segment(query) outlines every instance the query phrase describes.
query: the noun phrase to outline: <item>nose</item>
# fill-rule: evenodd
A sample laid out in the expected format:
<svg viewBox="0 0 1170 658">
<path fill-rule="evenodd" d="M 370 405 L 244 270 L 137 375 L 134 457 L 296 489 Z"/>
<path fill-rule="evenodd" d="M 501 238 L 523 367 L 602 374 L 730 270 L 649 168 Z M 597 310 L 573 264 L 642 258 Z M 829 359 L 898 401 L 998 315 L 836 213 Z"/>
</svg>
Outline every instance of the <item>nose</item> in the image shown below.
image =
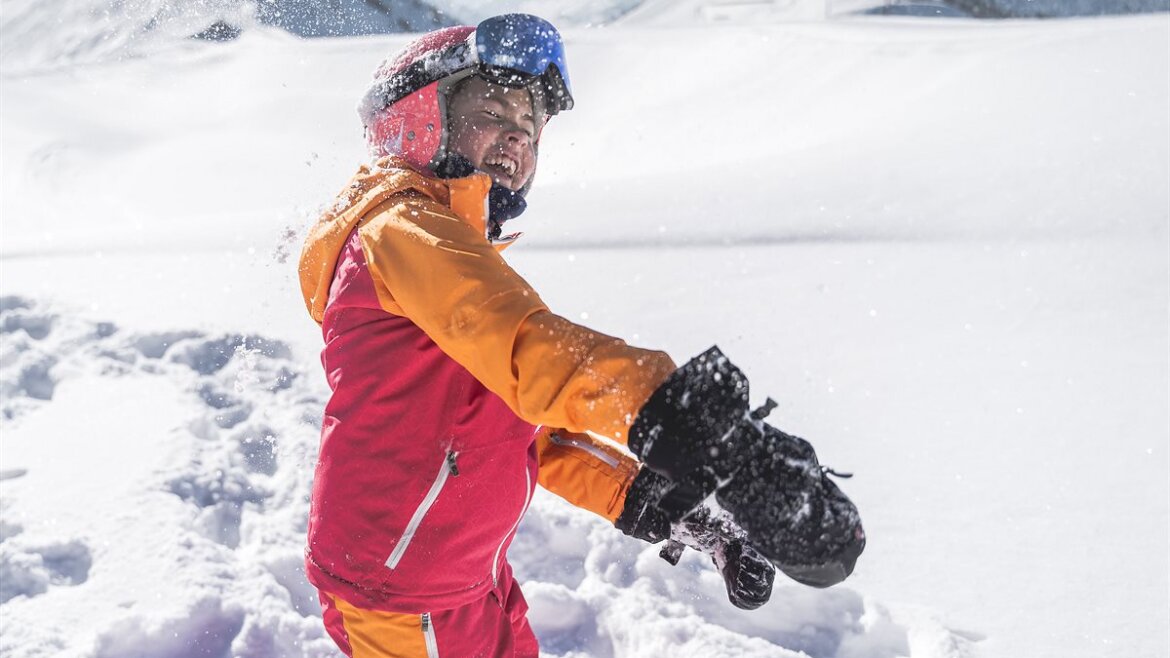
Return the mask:
<svg viewBox="0 0 1170 658">
<path fill-rule="evenodd" d="M 531 138 L 525 130 L 515 125 L 510 125 L 505 130 L 505 137 L 508 142 L 522 147 L 526 147 L 531 143 Z"/>
</svg>

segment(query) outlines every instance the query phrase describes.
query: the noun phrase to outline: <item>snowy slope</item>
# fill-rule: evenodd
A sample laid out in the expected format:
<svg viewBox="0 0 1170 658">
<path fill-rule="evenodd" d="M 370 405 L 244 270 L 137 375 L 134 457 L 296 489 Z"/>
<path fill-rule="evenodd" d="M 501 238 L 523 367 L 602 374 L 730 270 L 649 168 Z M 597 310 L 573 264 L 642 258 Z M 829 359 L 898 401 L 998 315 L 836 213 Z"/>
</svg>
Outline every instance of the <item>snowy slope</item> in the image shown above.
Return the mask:
<svg viewBox="0 0 1170 658">
<path fill-rule="evenodd" d="M 639 4 L 639 0 L 561 0 L 551 7 L 548 2 L 508 0 L 475 1 L 461 0 L 250 0 L 136 0 L 124 3 L 105 0 L 58 0 L 50 3 L 37 0 L 6 0 L 0 7 L 0 66 L 7 71 L 29 73 L 77 65 L 140 58 L 176 48 L 215 25 L 221 26 L 220 38 L 238 36 L 239 32 L 274 26 L 301 37 L 346 36 L 424 31 L 452 24 L 474 24 L 491 15 L 512 11 L 536 12 L 562 26 L 585 26 L 614 21 Z"/>
<path fill-rule="evenodd" d="M 715 573 L 695 554 L 673 569 L 647 548 L 549 496 L 539 496 L 510 555 L 532 604 L 532 619 L 548 656 L 811 656 L 815 658 L 1162 657 L 1168 654 L 1168 303 L 1170 296 L 1170 30 L 1165 15 L 1040 23 L 862 18 L 802 25 L 663 23 L 567 31 L 578 106 L 548 127 L 530 212 L 516 224 L 528 234 L 507 256 L 559 313 L 683 359 L 716 342 L 751 375 L 755 397 L 780 400 L 774 422 L 813 441 L 825 462 L 859 473 L 846 487 L 862 509 L 871 543 L 851 581 L 823 593 L 782 582 L 769 606 L 749 614 L 729 607 Z M 0 655 L 101 657 L 335 656 L 299 567 L 305 504 L 325 390 L 317 360 L 320 336 L 301 308 L 293 271 L 302 231 L 361 159 L 361 140 L 352 108 L 370 70 L 407 36 L 305 41 L 260 28 L 227 45 L 181 42 L 150 57 L 28 74 L 3 72 L 0 119 Z"/>
</svg>

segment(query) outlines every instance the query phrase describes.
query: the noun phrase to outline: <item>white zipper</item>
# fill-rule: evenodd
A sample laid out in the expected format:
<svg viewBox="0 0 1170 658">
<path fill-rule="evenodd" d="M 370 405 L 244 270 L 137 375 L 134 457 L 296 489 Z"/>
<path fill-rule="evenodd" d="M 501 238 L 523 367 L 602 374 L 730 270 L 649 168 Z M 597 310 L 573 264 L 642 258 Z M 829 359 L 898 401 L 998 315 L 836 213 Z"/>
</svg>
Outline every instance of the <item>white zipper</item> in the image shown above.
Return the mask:
<svg viewBox="0 0 1170 658">
<path fill-rule="evenodd" d="M 550 441 L 556 445 L 567 446 L 577 448 L 587 452 L 601 460 L 611 467 L 616 467 L 619 460 L 600 448 L 590 443 L 571 438 L 565 438 L 553 432 L 550 436 Z"/>
<path fill-rule="evenodd" d="M 415 510 L 402 536 L 385 563 L 386 568 L 395 569 L 400 561 L 427 513 L 437 499 L 449 476 L 458 473 L 455 463 L 457 453 L 448 451 L 443 460 L 438 473 L 434 481 L 423 500 Z"/>
<path fill-rule="evenodd" d="M 421 616 L 421 624 L 425 642 L 427 654 L 427 658 L 439 658 L 439 654 L 435 632 L 430 613 L 423 613 Z"/>
<path fill-rule="evenodd" d="M 526 495 L 524 504 L 517 518 L 498 546 L 493 558 L 492 567 L 492 577 L 493 587 L 498 587 L 498 568 L 500 555 L 505 543 L 519 525 L 528 507 L 532 494 L 532 490 L 531 474 L 526 463 L 525 467 L 526 485 Z"/>
</svg>

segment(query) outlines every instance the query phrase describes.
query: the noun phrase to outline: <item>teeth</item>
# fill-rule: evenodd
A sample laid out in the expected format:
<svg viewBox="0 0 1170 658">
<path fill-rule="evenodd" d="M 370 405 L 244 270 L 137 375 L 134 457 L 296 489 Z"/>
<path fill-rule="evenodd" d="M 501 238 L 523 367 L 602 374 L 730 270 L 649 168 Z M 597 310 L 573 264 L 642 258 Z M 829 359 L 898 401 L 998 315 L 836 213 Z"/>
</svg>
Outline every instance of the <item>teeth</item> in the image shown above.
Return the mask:
<svg viewBox="0 0 1170 658">
<path fill-rule="evenodd" d="M 501 154 L 487 156 L 484 160 L 484 163 L 491 166 L 495 166 L 503 169 L 508 176 L 513 176 L 518 166 L 515 161 Z"/>
</svg>

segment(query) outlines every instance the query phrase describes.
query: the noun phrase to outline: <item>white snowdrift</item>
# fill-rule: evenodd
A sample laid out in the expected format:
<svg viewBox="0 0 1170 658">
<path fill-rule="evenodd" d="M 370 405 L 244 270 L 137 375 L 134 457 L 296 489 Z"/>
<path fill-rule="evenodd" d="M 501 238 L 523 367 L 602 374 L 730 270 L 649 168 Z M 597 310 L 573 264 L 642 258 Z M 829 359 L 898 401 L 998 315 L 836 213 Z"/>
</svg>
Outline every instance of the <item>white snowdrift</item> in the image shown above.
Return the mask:
<svg viewBox="0 0 1170 658">
<path fill-rule="evenodd" d="M 729 607 L 715 572 L 695 553 L 672 569 L 649 548 L 549 496 L 538 496 L 510 556 L 532 604 L 532 620 L 549 657 L 810 656 L 814 658 L 1165 657 L 1170 506 L 1167 417 L 1170 179 L 1170 25 L 1154 17 L 1038 23 L 859 19 L 815 25 L 624 27 L 567 32 L 578 106 L 548 127 L 530 212 L 515 225 L 529 234 L 507 255 L 557 312 L 683 359 L 716 342 L 751 375 L 755 397 L 780 400 L 773 422 L 814 442 L 825 462 L 859 474 L 845 486 L 861 507 L 871 542 L 850 582 L 825 592 L 780 582 L 771 604 L 750 614 Z M 0 132 L 0 286 L 0 655 L 105 658 L 336 656 L 300 567 L 307 493 L 325 390 L 316 357 L 320 339 L 301 307 L 293 270 L 303 228 L 355 168 L 362 146 L 352 108 L 371 68 L 407 37 L 307 41 L 256 30 L 227 45 L 187 43 L 152 57 L 30 75 L 4 72 Z"/>
<path fill-rule="evenodd" d="M 0 601 L 7 619 L 0 647 L 4 655 L 121 658 L 328 656 L 337 654 L 321 625 L 315 594 L 302 575 L 300 560 L 311 468 L 325 395 L 318 378 L 306 375 L 286 345 L 260 336 L 128 332 L 108 323 L 92 323 L 28 299 L 10 295 L 0 305 L 6 337 L 0 378 L 5 407 L 3 540 L 0 544 Z M 894 656 L 907 651 L 907 630 L 892 620 L 888 611 L 844 587 L 823 595 L 790 583 L 780 586 L 776 604 L 750 617 L 725 603 L 722 581 L 701 556 L 693 553 L 676 568 L 592 516 L 545 495 L 539 497 L 512 556 L 531 596 L 532 620 L 550 654 L 606 656 L 662 655 L 731 656 Z M 926 632 L 949 639 L 946 629 L 927 626 Z"/>
</svg>

